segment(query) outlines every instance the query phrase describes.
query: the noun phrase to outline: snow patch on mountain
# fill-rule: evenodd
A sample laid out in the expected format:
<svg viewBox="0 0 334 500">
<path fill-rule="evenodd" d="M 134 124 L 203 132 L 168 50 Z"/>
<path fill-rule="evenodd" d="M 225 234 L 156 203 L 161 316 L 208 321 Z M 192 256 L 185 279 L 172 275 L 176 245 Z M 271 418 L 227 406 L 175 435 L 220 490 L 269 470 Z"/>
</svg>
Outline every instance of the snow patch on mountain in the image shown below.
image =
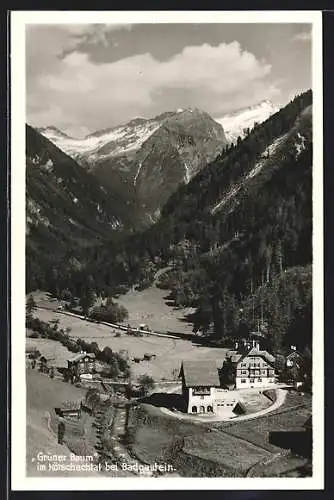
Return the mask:
<svg viewBox="0 0 334 500">
<path fill-rule="evenodd" d="M 184 178 L 184 182 L 187 184 L 189 183 L 192 177 L 190 170 L 186 162 L 184 162 L 185 174 Z"/>
<path fill-rule="evenodd" d="M 265 149 L 261 156 L 260 160 L 256 163 L 252 170 L 246 175 L 246 180 L 250 179 L 259 174 L 265 165 L 266 164 L 266 160 L 270 158 L 275 152 L 278 148 L 285 140 L 287 136 L 287 134 L 286 134 L 278 138 L 277 138 L 277 139 Z"/>
<path fill-rule="evenodd" d="M 142 166 L 142 162 L 139 162 L 138 168 L 134 178 L 133 185 L 134 183 L 134 187 L 135 186 Z"/>
<path fill-rule="evenodd" d="M 132 150 L 137 150 L 159 127 L 161 123 L 154 120 L 135 120 L 134 125 L 129 124 L 110 129 L 102 133 L 89 135 L 83 139 L 77 139 L 67 136 L 59 131 L 59 134 L 53 128 L 38 129 L 41 133 L 59 147 L 64 152 L 75 158 L 82 156 L 90 157 L 93 161 L 95 157 L 104 158 L 111 156 L 117 156 L 128 153 Z"/>
<path fill-rule="evenodd" d="M 295 142 L 296 154 L 296 159 L 297 159 L 305 148 L 305 144 L 306 138 L 298 132 L 297 135 L 297 139 L 299 140 Z"/>
<path fill-rule="evenodd" d="M 258 104 L 226 115 L 220 118 L 215 118 L 215 121 L 222 125 L 228 142 L 233 143 L 237 140 L 240 135 L 241 138 L 245 137 L 247 129 L 253 129 L 256 123 L 259 124 L 267 120 L 270 116 L 278 111 L 279 107 L 274 104 L 270 100 L 266 99 Z"/>
<path fill-rule="evenodd" d="M 211 214 L 213 215 L 219 211 L 224 206 L 235 197 L 242 188 L 246 186 L 248 181 L 249 181 L 261 172 L 265 168 L 268 163 L 268 159 L 269 159 L 276 153 L 280 146 L 284 144 L 289 134 L 284 134 L 276 139 L 265 149 L 261 155 L 260 159 L 256 163 L 252 169 L 235 185 L 226 193 L 223 196 L 211 209 Z"/>
</svg>

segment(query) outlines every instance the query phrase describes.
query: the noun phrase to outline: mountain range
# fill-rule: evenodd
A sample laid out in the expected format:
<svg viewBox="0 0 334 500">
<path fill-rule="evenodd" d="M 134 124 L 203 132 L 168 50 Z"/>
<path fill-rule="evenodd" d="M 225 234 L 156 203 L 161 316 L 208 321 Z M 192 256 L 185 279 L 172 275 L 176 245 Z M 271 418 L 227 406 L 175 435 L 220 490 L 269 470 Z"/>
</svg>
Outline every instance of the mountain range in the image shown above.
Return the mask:
<svg viewBox="0 0 334 500">
<path fill-rule="evenodd" d="M 53 126 L 38 129 L 40 133 L 46 137 L 88 171 L 92 173 L 105 185 L 117 190 L 127 198 L 137 200 L 137 209 L 141 214 L 141 223 L 152 223 L 157 219 L 164 204 L 181 183 L 188 183 L 203 167 L 217 156 L 228 143 L 235 142 L 238 137 L 243 137 L 248 129 L 252 129 L 255 124 L 261 123 L 279 110 L 270 100 L 264 100 L 256 105 L 231 113 L 219 119 L 213 119 L 206 113 L 195 108 L 162 113 L 153 119 L 135 118 L 124 125 L 98 131 L 88 135 L 82 139 L 75 139 Z"/>
<path fill-rule="evenodd" d="M 233 112 L 234 113 L 227 114 L 220 118 L 216 118 L 216 121 L 222 125 L 224 129 L 226 137 L 229 143 L 235 142 L 239 137 L 244 138 L 248 130 L 251 130 L 256 124 L 260 124 L 267 120 L 272 115 L 279 111 L 279 107 L 268 99 L 266 99 L 256 104 Z"/>
<path fill-rule="evenodd" d="M 96 244 L 109 238 L 111 234 L 126 230 L 131 226 L 132 221 L 130 205 L 132 201 L 123 198 L 121 194 L 115 190 L 108 189 L 101 185 L 97 178 L 79 165 L 50 141 L 33 128 L 27 125 L 26 130 L 26 225 L 28 266 L 46 266 L 51 253 L 59 259 L 74 250 Z"/>
<path fill-rule="evenodd" d="M 159 285 L 170 292 L 168 296 L 177 306 L 196 308 L 190 320 L 194 323 L 194 331 L 200 331 L 215 341 L 244 334 L 249 325 L 255 326 L 255 317 L 261 318 L 261 329 L 272 352 L 280 352 L 287 345 L 312 346 L 312 338 L 312 91 L 297 96 L 285 107 L 265 118 L 271 105 L 263 103 L 261 110 L 243 111 L 243 124 L 254 124 L 244 128 L 243 137 L 228 143 L 223 128 L 202 111 L 190 110 L 168 113 L 154 123 L 155 129 L 134 152 L 125 168 L 131 175 L 134 197 L 132 202 L 110 183 L 107 187 L 95 173 L 95 165 L 80 165 L 37 131 L 27 127 L 27 279 L 28 289 L 65 289 L 79 297 L 83 290 L 94 289 L 97 293 L 112 295 L 120 284 L 127 289 L 135 285 L 145 288 L 150 285 L 157 269 L 164 267 L 168 269 Z M 144 197 L 146 188 L 146 216 L 160 210 L 159 219 L 146 228 L 139 224 L 134 228 L 134 222 L 143 209 L 143 198 L 135 197 L 139 193 Z M 137 118 L 132 126 L 135 130 L 148 130 L 147 120 Z M 92 135 L 96 142 L 111 131 Z M 164 183 L 154 180 L 160 175 Z M 190 170 L 187 178 L 185 164 Z M 260 114 L 264 120 L 257 123 Z M 212 141 L 212 130 L 216 131 Z"/>
<path fill-rule="evenodd" d="M 227 143 L 223 128 L 204 111 L 189 109 L 163 113 L 153 119 L 136 118 L 124 125 L 95 132 L 80 140 L 71 138 L 61 131 L 53 127 L 39 129 L 40 132 L 88 171 L 94 174 L 104 185 L 110 186 L 128 196 L 137 198 L 139 209 L 148 223 L 156 220 L 161 208 L 180 183 L 187 183 L 202 168 L 216 157 Z"/>
</svg>

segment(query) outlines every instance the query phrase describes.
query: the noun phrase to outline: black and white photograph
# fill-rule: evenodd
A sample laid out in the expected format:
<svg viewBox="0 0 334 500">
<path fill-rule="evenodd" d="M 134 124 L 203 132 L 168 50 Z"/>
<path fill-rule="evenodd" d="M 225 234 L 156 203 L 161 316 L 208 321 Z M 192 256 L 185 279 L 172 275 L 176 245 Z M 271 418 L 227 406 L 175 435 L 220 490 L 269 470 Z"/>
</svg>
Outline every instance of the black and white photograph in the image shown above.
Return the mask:
<svg viewBox="0 0 334 500">
<path fill-rule="evenodd" d="M 15 12 L 12 17 L 12 387 L 12 481 L 18 488 L 49 489 L 111 489 L 226 488 L 260 488 L 319 489 L 323 479 L 323 441 L 322 190 L 321 16 L 318 12 L 119 13 L 118 12 Z"/>
</svg>

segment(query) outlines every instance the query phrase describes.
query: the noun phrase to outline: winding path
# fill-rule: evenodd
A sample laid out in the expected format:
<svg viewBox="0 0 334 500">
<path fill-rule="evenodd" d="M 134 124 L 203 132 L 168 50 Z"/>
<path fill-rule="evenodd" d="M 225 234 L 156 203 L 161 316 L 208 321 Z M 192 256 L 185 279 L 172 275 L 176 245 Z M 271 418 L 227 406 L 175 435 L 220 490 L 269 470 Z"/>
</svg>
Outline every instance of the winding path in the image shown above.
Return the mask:
<svg viewBox="0 0 334 500">
<path fill-rule="evenodd" d="M 282 406 L 285 400 L 286 396 L 286 390 L 280 388 L 276 390 L 277 397 L 275 402 L 267 408 L 263 409 L 251 414 L 231 417 L 227 418 L 228 417 L 220 415 L 210 416 L 207 415 L 203 416 L 186 414 L 176 411 L 172 411 L 164 407 L 160 407 L 160 409 L 165 415 L 171 416 L 180 420 L 186 420 L 190 421 L 194 423 L 199 422 L 212 423 L 225 421 L 236 422 L 247 420 L 255 419 L 259 417 L 263 416 L 277 409 Z"/>
</svg>

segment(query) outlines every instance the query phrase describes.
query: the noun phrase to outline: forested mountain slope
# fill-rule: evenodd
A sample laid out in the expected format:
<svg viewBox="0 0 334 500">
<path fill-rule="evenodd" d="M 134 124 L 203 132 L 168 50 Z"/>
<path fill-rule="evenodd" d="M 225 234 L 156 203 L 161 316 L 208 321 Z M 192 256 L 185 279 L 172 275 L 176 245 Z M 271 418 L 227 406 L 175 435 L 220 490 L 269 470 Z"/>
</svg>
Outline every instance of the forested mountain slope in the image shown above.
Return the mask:
<svg viewBox="0 0 334 500">
<path fill-rule="evenodd" d="M 225 337 L 240 335 L 247 329 L 255 327 L 258 321 L 260 330 L 276 351 L 297 337 L 299 344 L 310 345 L 312 322 L 312 144 L 312 93 L 309 91 L 298 96 L 289 104 L 253 130 L 242 140 L 226 148 L 223 153 L 171 196 L 162 211 L 160 220 L 147 231 L 132 236 L 123 242 L 95 247 L 84 262 L 84 271 L 77 271 L 68 282 L 63 275 L 64 286 L 72 286 L 74 294 L 82 286 L 94 286 L 95 290 L 108 292 L 116 283 L 136 283 L 146 276 L 148 267 L 170 264 L 172 270 L 164 279 L 162 286 L 170 290 L 177 305 L 192 305 L 198 310 L 193 319 L 195 330 L 203 332 L 218 340 Z"/>
<path fill-rule="evenodd" d="M 51 262 L 55 263 L 61 261 L 65 254 L 70 254 L 72 250 L 76 252 L 81 249 L 107 239 L 111 234 L 130 226 L 130 219 L 125 201 L 116 193 L 101 186 L 97 179 L 86 171 L 28 124 L 26 130 L 26 224 L 27 246 L 27 276 L 33 280 L 35 275 L 43 275 Z"/>
</svg>

